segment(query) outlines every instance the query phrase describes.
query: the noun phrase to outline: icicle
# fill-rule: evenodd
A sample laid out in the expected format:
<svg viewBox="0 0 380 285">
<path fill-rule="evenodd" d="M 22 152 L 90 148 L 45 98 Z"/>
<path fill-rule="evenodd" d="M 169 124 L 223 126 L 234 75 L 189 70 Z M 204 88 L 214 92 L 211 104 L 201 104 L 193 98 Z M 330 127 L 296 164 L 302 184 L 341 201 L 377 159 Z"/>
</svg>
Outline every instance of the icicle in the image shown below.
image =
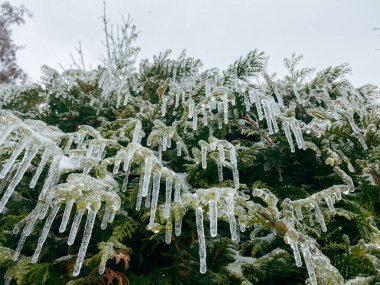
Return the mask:
<svg viewBox="0 0 380 285">
<path fill-rule="evenodd" d="M 223 163 L 225 161 L 225 157 L 224 148 L 222 144 L 218 144 L 219 158 L 219 162 Z"/>
<path fill-rule="evenodd" d="M 132 144 L 128 145 L 128 150 L 124 158 L 123 169 L 125 172 L 128 168 L 130 169 L 132 159 L 134 155 L 135 151 L 135 144 Z"/>
<path fill-rule="evenodd" d="M 295 150 L 294 145 L 291 133 L 289 126 L 289 122 L 288 121 L 284 121 L 283 124 L 283 128 L 287 139 L 290 147 L 292 153 L 293 152 L 294 154 Z"/>
<path fill-rule="evenodd" d="M 68 239 L 68 245 L 71 246 L 74 242 L 79 228 L 82 217 L 84 213 L 84 209 L 80 208 L 81 209 L 77 209 L 77 211 L 75 214 L 72 224 Z"/>
<path fill-rule="evenodd" d="M 326 197 L 324 198 L 327 205 L 330 211 L 335 211 L 334 204 L 334 198 L 332 197 Z"/>
<path fill-rule="evenodd" d="M 129 167 L 125 171 L 122 187 L 121 191 L 124 192 L 127 190 L 128 185 L 128 181 L 131 167 L 129 163 Z"/>
<path fill-rule="evenodd" d="M 195 105 L 194 100 L 193 102 L 192 98 L 189 104 L 189 109 L 188 118 L 191 119 L 193 117 Z"/>
<path fill-rule="evenodd" d="M 68 140 L 65 146 L 64 151 L 65 154 L 68 154 L 71 148 L 74 138 L 74 136 L 73 135 L 69 135 Z"/>
<path fill-rule="evenodd" d="M 38 243 L 33 256 L 31 260 L 32 263 L 36 263 L 38 259 L 40 253 L 44 243 L 50 230 L 52 224 L 59 210 L 60 206 L 61 205 L 55 205 L 51 210 L 51 211 L 48 217 L 42 230 L 41 236 L 40 237 L 38 241 Z"/>
<path fill-rule="evenodd" d="M 153 157 L 149 157 L 151 156 L 145 158 L 145 166 L 143 179 L 142 190 L 142 197 L 146 197 L 148 192 L 149 181 L 150 181 L 153 164 Z"/>
<path fill-rule="evenodd" d="M 249 112 L 250 110 L 250 106 L 251 108 L 248 96 L 244 96 L 244 104 L 246 108 L 246 112 Z"/>
<path fill-rule="evenodd" d="M 141 209 L 142 197 L 142 192 L 143 184 L 144 178 L 143 180 L 144 174 L 145 173 L 141 173 L 139 181 L 139 188 L 136 201 L 136 211 L 139 211 Z"/>
<path fill-rule="evenodd" d="M 295 206 L 295 211 L 297 219 L 301 221 L 303 218 L 302 210 L 300 206 Z"/>
<path fill-rule="evenodd" d="M 223 163 L 219 162 L 217 163 L 218 175 L 219 182 L 222 182 L 223 180 L 223 171 L 222 164 Z"/>
<path fill-rule="evenodd" d="M 293 91 L 295 96 L 298 103 L 301 104 L 302 102 L 301 101 L 301 97 L 300 99 L 299 93 L 296 87 L 297 86 L 293 86 Z"/>
<path fill-rule="evenodd" d="M 18 258 L 21 252 L 23 246 L 25 242 L 27 237 L 30 235 L 33 230 L 36 223 L 41 206 L 39 203 L 34 210 L 32 212 L 29 217 L 28 221 L 25 226 L 23 230 L 16 249 L 13 256 L 13 261 L 16 261 Z"/>
<path fill-rule="evenodd" d="M 126 106 L 128 103 L 130 93 L 128 89 L 127 89 L 125 93 L 123 102 L 123 106 Z"/>
<path fill-rule="evenodd" d="M 179 202 L 180 200 L 180 193 L 181 185 L 178 183 L 176 183 L 174 187 L 175 191 L 174 192 L 174 202 Z"/>
<path fill-rule="evenodd" d="M 263 120 L 263 115 L 260 99 L 260 95 L 256 93 L 256 92 L 252 90 L 253 93 L 252 94 L 255 103 L 258 116 L 258 117 L 260 121 Z"/>
<path fill-rule="evenodd" d="M 318 204 L 316 202 L 313 206 L 314 209 L 316 214 L 316 217 L 320 225 L 323 232 L 326 232 L 327 230 L 327 229 L 322 212 L 321 211 Z"/>
<path fill-rule="evenodd" d="M 303 148 L 303 144 L 302 139 L 299 135 L 299 132 L 297 127 L 296 126 L 296 120 L 292 120 L 290 123 L 290 127 L 296 139 L 296 142 L 299 149 Z"/>
<path fill-rule="evenodd" d="M 165 116 L 166 114 L 167 98 L 164 94 L 162 97 L 162 101 L 161 110 L 162 116 Z"/>
<path fill-rule="evenodd" d="M 158 161 L 161 162 L 162 160 L 162 155 L 163 147 L 161 142 L 159 142 L 158 145 Z"/>
<path fill-rule="evenodd" d="M 223 112 L 224 118 L 223 116 L 224 124 L 228 124 L 228 104 L 227 97 L 228 93 L 227 95 L 226 91 L 223 97 Z"/>
<path fill-rule="evenodd" d="M 274 132 L 278 132 L 279 130 L 277 122 L 276 117 L 278 114 L 277 110 L 278 106 L 272 101 L 270 105 L 269 104 L 269 109 L 271 116 L 272 123 L 274 130 Z"/>
<path fill-rule="evenodd" d="M 180 236 L 181 235 L 182 219 L 181 219 L 177 221 L 175 221 L 175 234 L 176 236 Z"/>
<path fill-rule="evenodd" d="M 150 206 L 151 202 L 152 186 L 153 182 L 151 181 L 154 179 L 150 179 L 150 182 L 148 188 L 148 193 L 145 199 L 145 205 L 144 203 L 145 208 L 150 208 L 151 204 Z"/>
<path fill-rule="evenodd" d="M 121 161 L 120 159 L 116 159 L 114 163 L 113 172 L 113 174 L 117 174 L 119 171 L 120 166 L 121 162 Z"/>
<path fill-rule="evenodd" d="M 172 192 L 172 181 L 173 181 L 171 177 L 167 177 L 166 180 L 166 197 L 164 210 L 163 215 L 164 218 L 168 219 L 170 215 L 171 198 Z"/>
<path fill-rule="evenodd" d="M 10 183 L 11 179 L 13 176 L 14 172 L 18 166 L 17 164 L 14 164 L 11 168 L 10 172 L 9 170 L 8 172 L 4 179 L 3 178 L 0 184 L 0 194 L 2 193 L 6 186 Z"/>
<path fill-rule="evenodd" d="M 311 253 L 308 245 L 301 244 L 301 250 L 303 254 L 304 259 L 307 269 L 311 283 L 311 285 L 318 285 L 315 272 Z"/>
<path fill-rule="evenodd" d="M 180 94 L 179 92 L 175 92 L 175 108 L 178 108 L 179 104 Z"/>
<path fill-rule="evenodd" d="M 232 195 L 228 195 L 225 199 L 226 199 L 226 209 L 229 219 L 230 228 L 231 238 L 234 241 L 236 241 L 237 237 L 237 231 L 235 215 L 234 210 L 233 196 Z"/>
<path fill-rule="evenodd" d="M 193 122 L 192 126 L 193 130 L 197 130 L 198 120 L 198 114 L 196 110 L 195 110 L 193 114 Z"/>
<path fill-rule="evenodd" d="M 203 125 L 206 126 L 208 125 L 208 121 L 207 112 L 205 109 L 205 105 L 202 104 L 201 108 L 203 120 Z"/>
<path fill-rule="evenodd" d="M 79 131 L 77 134 L 76 139 L 75 137 L 75 141 L 77 144 L 77 149 L 80 149 L 81 148 L 83 143 L 86 136 L 86 133 L 83 131 Z"/>
<path fill-rule="evenodd" d="M 302 261 L 298 246 L 298 243 L 294 240 L 289 237 L 288 238 L 288 243 L 291 247 L 292 248 L 297 267 L 301 267 L 302 265 Z"/>
<path fill-rule="evenodd" d="M 17 158 L 25 148 L 26 147 L 31 143 L 32 139 L 33 138 L 29 137 L 29 136 L 21 140 L 13 151 L 12 155 L 10 157 L 0 173 L 0 179 L 3 179 L 6 175 L 9 170 L 15 162 Z"/>
<path fill-rule="evenodd" d="M 132 142 L 137 143 L 141 142 L 140 141 L 140 132 L 142 128 L 142 125 L 141 121 L 136 121 L 136 123 L 132 136 Z"/>
<path fill-rule="evenodd" d="M 68 201 L 67 203 L 63 214 L 61 223 L 59 228 L 59 232 L 62 233 L 66 230 L 67 224 L 69 220 L 72 209 L 74 202 L 73 198 L 72 200 Z"/>
<path fill-rule="evenodd" d="M 206 97 L 210 97 L 211 95 L 211 84 L 210 80 L 206 80 L 205 83 L 205 93 Z"/>
<path fill-rule="evenodd" d="M 273 130 L 272 123 L 271 113 L 269 109 L 269 102 L 265 99 L 262 100 L 262 101 L 264 112 L 265 118 L 267 123 L 269 134 L 273 134 Z"/>
<path fill-rule="evenodd" d="M 279 91 L 276 85 L 274 87 L 274 91 L 277 101 L 280 106 L 284 106 L 283 97 L 281 93 Z"/>
<path fill-rule="evenodd" d="M 168 134 L 167 139 L 167 148 L 170 149 L 171 147 L 171 139 L 170 134 Z"/>
<path fill-rule="evenodd" d="M 179 140 L 178 142 L 177 140 L 176 145 L 177 156 L 181 156 L 182 144 Z"/>
<path fill-rule="evenodd" d="M 39 144 L 32 143 L 26 150 L 23 158 L 13 178 L 3 196 L 1 200 L 0 201 L 0 213 L 2 212 L 11 195 L 13 194 L 14 190 L 23 177 L 24 174 L 28 168 L 31 162 L 37 153 L 39 148 Z"/>
<path fill-rule="evenodd" d="M 198 237 L 199 246 L 200 266 L 200 273 L 204 274 L 207 270 L 206 263 L 206 251 L 205 236 L 203 222 L 203 211 L 201 207 L 197 207 L 196 210 L 196 221 Z"/>
<path fill-rule="evenodd" d="M 240 185 L 239 178 L 239 176 L 237 164 L 236 151 L 234 146 L 232 144 L 229 149 L 230 155 L 230 162 L 231 162 L 234 185 L 235 189 L 238 189 Z"/>
<path fill-rule="evenodd" d="M 59 173 L 59 165 L 61 158 L 62 153 L 57 153 L 54 157 L 52 162 L 50 166 L 48 174 L 41 191 L 39 197 L 39 199 L 43 199 L 45 197 L 46 193 L 48 190 L 52 185 L 51 185 L 55 178 L 56 177 L 58 177 Z"/>
<path fill-rule="evenodd" d="M 101 229 L 105 229 L 107 226 L 110 216 L 110 210 L 108 206 L 106 206 L 104 210 L 104 212 L 101 224 Z"/>
<path fill-rule="evenodd" d="M 210 232 L 212 237 L 215 237 L 217 234 L 217 214 L 218 216 L 217 209 L 217 201 L 215 200 L 210 200 L 209 203 L 209 210 L 210 228 Z"/>
<path fill-rule="evenodd" d="M 298 120 L 295 120 L 295 127 L 298 133 L 299 141 L 300 139 L 301 146 L 303 150 L 306 150 L 306 147 L 302 132 L 300 127 L 299 124 Z"/>
<path fill-rule="evenodd" d="M 1 132 L 0 137 L 0 147 L 3 144 L 8 137 L 13 131 L 15 127 L 13 126 L 7 126 L 7 128 L 5 130 Z"/>
<path fill-rule="evenodd" d="M 153 176 L 153 181 L 152 198 L 151 207 L 150 220 L 149 225 L 153 225 L 154 224 L 157 207 L 159 192 L 160 188 L 160 184 L 161 176 L 162 172 L 160 170 L 158 173 Z"/>
<path fill-rule="evenodd" d="M 202 168 L 205 169 L 207 168 L 207 146 L 203 145 L 201 147 L 202 163 Z"/>
<path fill-rule="evenodd" d="M 97 213 L 97 210 L 94 210 L 90 208 L 88 210 L 88 214 L 85 227 L 84 233 L 79 251 L 75 265 L 74 264 L 73 276 L 78 276 L 84 260 L 87 249 L 91 236 Z"/>
<path fill-rule="evenodd" d="M 49 158 L 51 154 L 51 150 L 49 148 L 45 148 L 45 149 L 41 157 L 41 159 L 36 171 L 30 183 L 30 188 L 34 188 Z"/>
<path fill-rule="evenodd" d="M 172 225 L 171 223 L 167 223 L 165 233 L 165 242 L 166 244 L 170 244 L 172 239 Z"/>
</svg>

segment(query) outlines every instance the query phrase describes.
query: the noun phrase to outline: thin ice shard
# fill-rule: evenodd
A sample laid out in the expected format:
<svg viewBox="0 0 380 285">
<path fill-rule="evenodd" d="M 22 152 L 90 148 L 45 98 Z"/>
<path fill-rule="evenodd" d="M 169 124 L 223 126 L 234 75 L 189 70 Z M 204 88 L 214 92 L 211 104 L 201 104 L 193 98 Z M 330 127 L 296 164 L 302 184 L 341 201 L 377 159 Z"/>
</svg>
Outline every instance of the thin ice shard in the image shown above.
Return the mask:
<svg viewBox="0 0 380 285">
<path fill-rule="evenodd" d="M 108 206 L 106 206 L 104 210 L 104 212 L 101 224 L 101 229 L 105 229 L 107 227 L 110 216 L 110 210 Z"/>
<path fill-rule="evenodd" d="M 327 231 L 327 229 L 322 212 L 321 211 L 318 204 L 316 202 L 313 206 L 316 214 L 316 217 L 318 221 L 321 226 L 322 231 L 325 232 Z"/>
<path fill-rule="evenodd" d="M 68 140 L 65 146 L 64 151 L 65 154 L 68 154 L 71 148 L 72 144 L 74 140 L 74 136 L 73 135 L 69 135 Z"/>
<path fill-rule="evenodd" d="M 74 264 L 73 276 L 78 276 L 84 260 L 87 249 L 91 236 L 97 213 L 97 210 L 94 210 L 91 208 L 88 209 L 88 214 L 85 227 L 84 233 L 79 251 L 75 265 Z"/>
<path fill-rule="evenodd" d="M 15 162 L 17 158 L 25 148 L 26 147 L 31 143 L 32 139 L 32 138 L 28 136 L 20 141 L 14 150 L 11 156 L 6 163 L 0 173 L 0 179 L 3 179 L 6 175 Z"/>
<path fill-rule="evenodd" d="M 77 209 L 77 211 L 74 217 L 70 232 L 68 239 L 68 245 L 71 246 L 74 242 L 79 228 L 82 217 L 84 213 L 84 209 L 80 208 L 81 209 Z"/>
<path fill-rule="evenodd" d="M 222 182 L 223 180 L 223 172 L 222 163 L 220 162 L 217 163 L 218 174 L 219 182 Z"/>
<path fill-rule="evenodd" d="M 51 151 L 50 148 L 45 148 L 45 149 L 41 157 L 41 159 L 36 171 L 30 183 L 30 188 L 34 188 L 48 160 L 51 155 Z"/>
<path fill-rule="evenodd" d="M 169 223 L 166 225 L 165 236 L 165 242 L 166 244 L 170 244 L 171 243 L 172 235 L 172 227 L 171 223 Z"/>
<path fill-rule="evenodd" d="M 35 143 L 32 143 L 26 150 L 23 158 L 17 171 L 4 194 L 1 200 L 0 201 L 0 213 L 2 212 L 11 195 L 13 194 L 14 190 L 23 177 L 24 174 L 28 168 L 31 162 L 37 153 L 39 148 L 39 145 Z"/>
<path fill-rule="evenodd" d="M 150 181 L 153 164 L 153 157 L 149 156 L 150 157 L 145 158 L 145 166 L 143 179 L 142 190 L 142 197 L 146 197 L 148 192 L 149 181 Z"/>
<path fill-rule="evenodd" d="M 314 266 L 311 253 L 308 245 L 302 244 L 301 245 L 301 250 L 303 254 L 304 259 L 307 269 L 311 283 L 311 285 L 318 285 L 314 268 Z"/>
<path fill-rule="evenodd" d="M 167 219 L 168 217 L 169 219 L 170 213 L 171 198 L 172 194 L 172 177 L 167 177 L 166 180 L 166 187 L 165 191 L 166 197 L 165 204 L 164 208 L 163 217 Z"/>
<path fill-rule="evenodd" d="M 62 218 L 61 224 L 59 228 L 59 232 L 62 233 L 65 231 L 70 217 L 71 212 L 74 202 L 74 200 L 71 200 L 67 202 Z"/>
<path fill-rule="evenodd" d="M 207 146 L 203 145 L 201 147 L 202 163 L 202 168 L 205 169 L 207 168 Z"/>
<path fill-rule="evenodd" d="M 31 261 L 32 263 L 36 263 L 38 260 L 38 258 L 44 243 L 50 230 L 52 224 L 57 214 L 60 207 L 60 205 L 55 205 L 51 210 L 51 211 L 48 217 L 42 230 L 42 232 L 37 244 L 34 254 Z"/>
<path fill-rule="evenodd" d="M 181 185 L 180 183 L 176 183 L 174 187 L 174 202 L 176 202 L 180 201 L 180 195 Z"/>
<path fill-rule="evenodd" d="M 154 224 L 157 207 L 159 192 L 160 188 L 160 184 L 161 176 L 162 172 L 161 171 L 159 172 L 153 176 L 153 183 L 152 198 L 151 207 L 150 220 L 149 224 L 152 225 Z"/>
<path fill-rule="evenodd" d="M 197 207 L 196 210 L 196 221 L 198 237 L 199 246 L 200 266 L 200 273 L 204 274 L 207 270 L 206 261 L 206 250 L 205 237 L 203 221 L 203 211 L 201 207 Z"/>
<path fill-rule="evenodd" d="M 217 212 L 218 208 L 217 207 L 217 201 L 215 200 L 210 200 L 209 203 L 209 210 L 210 228 L 210 232 L 212 237 L 215 237 L 217 234 L 217 217 L 218 213 Z"/>
<path fill-rule="evenodd" d="M 136 201 L 136 211 L 139 211 L 141 209 L 142 197 L 142 189 L 144 173 L 141 173 L 139 181 L 139 188 Z"/>
<path fill-rule="evenodd" d="M 283 128 L 287 139 L 290 147 L 292 153 L 293 152 L 294 154 L 295 150 L 295 149 L 291 133 L 289 125 L 289 122 L 288 121 L 284 121 L 283 124 Z"/>
<path fill-rule="evenodd" d="M 26 224 L 23 230 L 16 249 L 12 258 L 14 262 L 15 261 L 17 260 L 20 254 L 27 237 L 28 237 L 34 228 L 35 224 L 38 219 L 39 212 L 41 208 L 41 204 L 38 204 L 35 209 L 34 209 L 30 215 Z"/>
<path fill-rule="evenodd" d="M 13 126 L 7 126 L 7 128 L 5 130 L 1 132 L 0 137 L 0 147 L 3 144 L 8 137 L 13 131 L 15 127 Z"/>
<path fill-rule="evenodd" d="M 236 220 L 234 210 L 233 196 L 231 195 L 229 195 L 225 198 L 226 202 L 226 210 L 228 215 L 230 228 L 231 238 L 234 241 L 238 240 L 237 239 L 237 233 Z"/>
<path fill-rule="evenodd" d="M 52 162 L 46 179 L 39 196 L 39 199 L 43 199 L 45 196 L 47 192 L 52 185 L 55 180 L 58 180 L 55 178 L 59 177 L 59 165 L 62 155 L 61 153 L 57 153 L 54 157 Z"/>
<path fill-rule="evenodd" d="M 289 238 L 288 242 L 291 247 L 292 248 L 297 267 L 301 267 L 302 265 L 302 261 L 298 246 L 298 243 L 294 240 Z"/>
<path fill-rule="evenodd" d="M 130 171 L 131 166 L 129 164 L 129 168 L 128 166 L 127 170 L 125 170 L 123 182 L 121 191 L 124 192 L 126 191 L 128 186 L 128 182 Z"/>
<path fill-rule="evenodd" d="M 181 219 L 177 221 L 175 221 L 175 234 L 176 236 L 180 236 L 181 235 L 182 219 Z"/>
</svg>

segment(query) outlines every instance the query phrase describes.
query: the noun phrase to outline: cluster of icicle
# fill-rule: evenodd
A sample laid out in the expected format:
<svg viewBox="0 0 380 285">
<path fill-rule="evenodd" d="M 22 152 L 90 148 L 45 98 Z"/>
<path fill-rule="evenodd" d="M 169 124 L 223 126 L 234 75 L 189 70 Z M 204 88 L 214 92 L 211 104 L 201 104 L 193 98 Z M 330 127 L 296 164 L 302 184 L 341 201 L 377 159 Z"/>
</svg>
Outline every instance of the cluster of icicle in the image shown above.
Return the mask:
<svg viewBox="0 0 380 285">
<path fill-rule="evenodd" d="M 116 213 L 120 208 L 121 201 L 117 194 L 119 187 L 113 176 L 117 174 L 124 175 L 124 179 L 121 190 L 126 191 L 132 163 L 138 163 L 141 169 L 140 186 L 135 209 L 140 209 L 142 198 L 145 198 L 145 206 L 151 208 L 150 222 L 148 228 L 156 232 L 160 229 L 160 225 L 155 222 L 161 179 L 166 179 L 166 189 L 165 194 L 166 200 L 163 215 L 168 220 L 171 214 L 171 208 L 172 186 L 174 185 L 174 202 L 179 202 L 182 189 L 186 190 L 186 185 L 183 177 L 164 167 L 153 151 L 140 145 L 141 139 L 144 135 L 140 121 L 132 119 L 125 124 L 125 131 L 131 133 L 131 140 L 127 147 L 123 147 L 113 140 L 103 139 L 98 131 L 88 126 L 83 126 L 77 133 L 65 134 L 38 121 L 29 120 L 23 122 L 10 112 L 1 110 L 0 147 L 6 145 L 12 146 L 20 134 L 25 137 L 19 140 L 13 150 L 12 154 L 3 167 L 0 173 L 2 180 L 0 191 L 5 190 L 0 202 L 2 212 L 11 195 L 36 156 L 40 152 L 41 158 L 30 184 L 31 189 L 35 187 L 46 164 L 50 161 L 50 167 L 42 187 L 37 205 L 29 215 L 15 226 L 14 233 L 18 233 L 23 225 L 18 245 L 14 255 L 14 261 L 18 258 L 26 239 L 33 231 L 38 220 L 46 219 L 31 262 L 37 262 L 41 250 L 53 222 L 60 208 L 65 204 L 61 223 L 59 230 L 62 234 L 66 229 L 74 204 L 76 204 L 76 211 L 68 238 L 68 245 L 72 245 L 75 240 L 82 218 L 87 210 L 87 218 L 84 233 L 73 272 L 74 277 L 79 274 L 91 236 L 96 217 L 102 204 L 105 204 L 101 228 L 106 228 L 107 224 L 112 222 Z M 121 148 L 115 156 L 105 158 L 106 147 L 111 145 Z M 75 171 L 82 170 L 83 174 L 70 173 L 66 183 L 57 184 L 62 173 Z M 176 235 L 181 234 L 181 218 L 177 218 L 175 223 Z M 90 177 L 90 171 L 94 168 L 99 173 L 97 177 Z M 108 173 L 106 169 L 109 164 L 113 165 L 113 173 Z M 23 158 L 17 163 L 18 157 L 24 152 Z M 170 242 L 171 236 L 165 239 Z M 58 146 L 64 142 L 63 148 Z"/>
<path fill-rule="evenodd" d="M 211 237 L 217 237 L 218 219 L 223 219 L 228 221 L 230 228 L 231 240 L 238 241 L 240 231 L 244 232 L 246 227 L 242 224 L 239 224 L 235 216 L 240 216 L 246 213 L 244 209 L 240 207 L 235 210 L 235 202 L 239 196 L 238 192 L 232 188 L 210 188 L 208 189 L 197 189 L 197 192 L 191 195 L 191 204 L 194 204 L 196 215 L 196 221 L 199 245 L 200 267 L 200 271 L 202 274 L 206 272 L 207 268 L 206 263 L 206 253 L 205 230 L 204 228 L 205 208 L 208 208 L 207 216 L 209 221 Z M 244 199 L 244 196 L 239 198 Z"/>
<path fill-rule="evenodd" d="M 220 182 L 224 181 L 223 180 L 223 166 L 226 166 L 232 170 L 233 178 L 234 185 L 235 189 L 239 189 L 239 176 L 238 172 L 236 151 L 235 146 L 229 142 L 225 140 L 219 140 L 214 137 L 209 137 L 209 143 L 200 139 L 199 143 L 201 150 L 201 164 L 203 169 L 207 169 L 207 157 L 208 153 L 211 153 L 216 151 L 218 152 L 216 161 L 218 172 L 218 177 Z M 198 149 L 193 149 L 194 157 L 198 157 L 197 156 Z M 228 158 L 228 160 L 225 159 Z"/>
<path fill-rule="evenodd" d="M 314 226 L 314 218 L 319 224 L 323 232 L 327 231 L 326 223 L 319 205 L 324 201 L 331 212 L 335 211 L 334 205 L 336 201 L 342 199 L 342 193 L 346 194 L 353 190 L 351 186 L 352 181 L 346 181 L 343 182 L 348 182 L 348 185 L 335 185 L 312 195 L 308 198 L 292 201 L 289 199 L 285 199 L 283 203 L 284 215 L 283 221 L 287 227 L 287 231 L 284 238 L 285 242 L 292 248 L 297 267 L 302 267 L 302 263 L 301 252 L 309 275 L 311 285 L 318 285 L 316 274 L 316 268 L 328 268 L 329 275 L 328 278 L 334 278 L 334 284 L 342 284 L 343 280 L 336 268 L 331 265 L 329 260 L 325 255 L 321 254 L 313 240 L 297 231 L 295 227 L 295 224 L 304 220 L 303 210 L 309 218 L 308 222 L 310 226 Z M 319 272 L 320 278 L 323 279 L 324 272 Z"/>
</svg>

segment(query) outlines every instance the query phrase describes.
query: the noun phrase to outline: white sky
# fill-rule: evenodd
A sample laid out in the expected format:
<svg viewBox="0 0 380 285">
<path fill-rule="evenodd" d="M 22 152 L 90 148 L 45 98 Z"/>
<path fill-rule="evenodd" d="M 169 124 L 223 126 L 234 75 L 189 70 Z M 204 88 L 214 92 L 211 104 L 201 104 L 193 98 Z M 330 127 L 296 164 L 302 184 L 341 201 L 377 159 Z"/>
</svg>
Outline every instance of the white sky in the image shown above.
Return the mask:
<svg viewBox="0 0 380 285">
<path fill-rule="evenodd" d="M 283 58 L 290 57 L 293 52 L 304 55 L 303 65 L 319 69 L 348 62 L 353 70 L 351 80 L 356 85 L 368 83 L 380 84 L 380 51 L 375 50 L 380 48 L 380 31 L 376 32 L 372 29 L 380 24 L 380 0 L 374 0 L 195 0 L 107 0 L 107 14 L 112 23 L 120 22 L 122 15 L 131 15 L 140 33 L 137 44 L 142 49 L 139 58 L 152 58 L 152 55 L 169 48 L 173 50 L 173 56 L 177 57 L 182 49 L 186 48 L 188 56 L 202 59 L 205 68 L 219 67 L 224 68 L 242 55 L 255 48 L 264 51 L 270 56 L 269 71 L 284 75 Z M 24 4 L 33 12 L 33 18 L 28 19 L 26 24 L 14 29 L 15 43 L 26 47 L 18 53 L 18 63 L 35 81 L 39 78 L 41 65 L 45 64 L 61 71 L 58 64 L 68 67 L 71 61 L 68 53 L 74 53 L 74 48 L 81 40 L 86 63 L 95 66 L 104 50 L 100 42 L 103 38 L 102 25 L 100 18 L 103 12 L 102 0 L 9 0 L 13 4 Z"/>
</svg>

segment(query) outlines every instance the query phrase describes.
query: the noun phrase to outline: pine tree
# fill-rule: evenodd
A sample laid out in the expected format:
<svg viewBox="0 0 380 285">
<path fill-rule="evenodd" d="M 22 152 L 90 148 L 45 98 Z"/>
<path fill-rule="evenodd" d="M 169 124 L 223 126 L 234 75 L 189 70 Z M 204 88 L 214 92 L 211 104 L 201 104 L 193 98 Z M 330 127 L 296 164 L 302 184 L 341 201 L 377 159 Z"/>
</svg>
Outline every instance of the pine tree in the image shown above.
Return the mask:
<svg viewBox="0 0 380 285">
<path fill-rule="evenodd" d="M 129 18 L 114 35 L 104 18 L 107 52 L 102 64 L 93 70 L 86 70 L 84 64 L 60 73 L 44 65 L 41 83 L 30 85 L 7 85 L 1 87 L 0 145 L 1 177 L 0 272 L 9 284 L 306 284 L 371 284 L 379 280 L 380 267 L 379 204 L 380 117 L 377 87 L 370 85 L 356 88 L 344 77 L 351 69 L 346 65 L 331 67 L 316 73 L 310 68 L 298 68 L 302 57 L 294 55 L 283 62 L 290 73 L 281 80 L 269 74 L 266 67 L 267 55 L 254 49 L 222 71 L 215 69 L 201 71 L 201 61 L 187 57 L 184 51 L 177 59 L 170 59 L 170 51 L 162 52 L 151 61 L 143 59 L 137 69 L 135 61 L 139 49 L 133 45 L 138 33 Z"/>
</svg>

